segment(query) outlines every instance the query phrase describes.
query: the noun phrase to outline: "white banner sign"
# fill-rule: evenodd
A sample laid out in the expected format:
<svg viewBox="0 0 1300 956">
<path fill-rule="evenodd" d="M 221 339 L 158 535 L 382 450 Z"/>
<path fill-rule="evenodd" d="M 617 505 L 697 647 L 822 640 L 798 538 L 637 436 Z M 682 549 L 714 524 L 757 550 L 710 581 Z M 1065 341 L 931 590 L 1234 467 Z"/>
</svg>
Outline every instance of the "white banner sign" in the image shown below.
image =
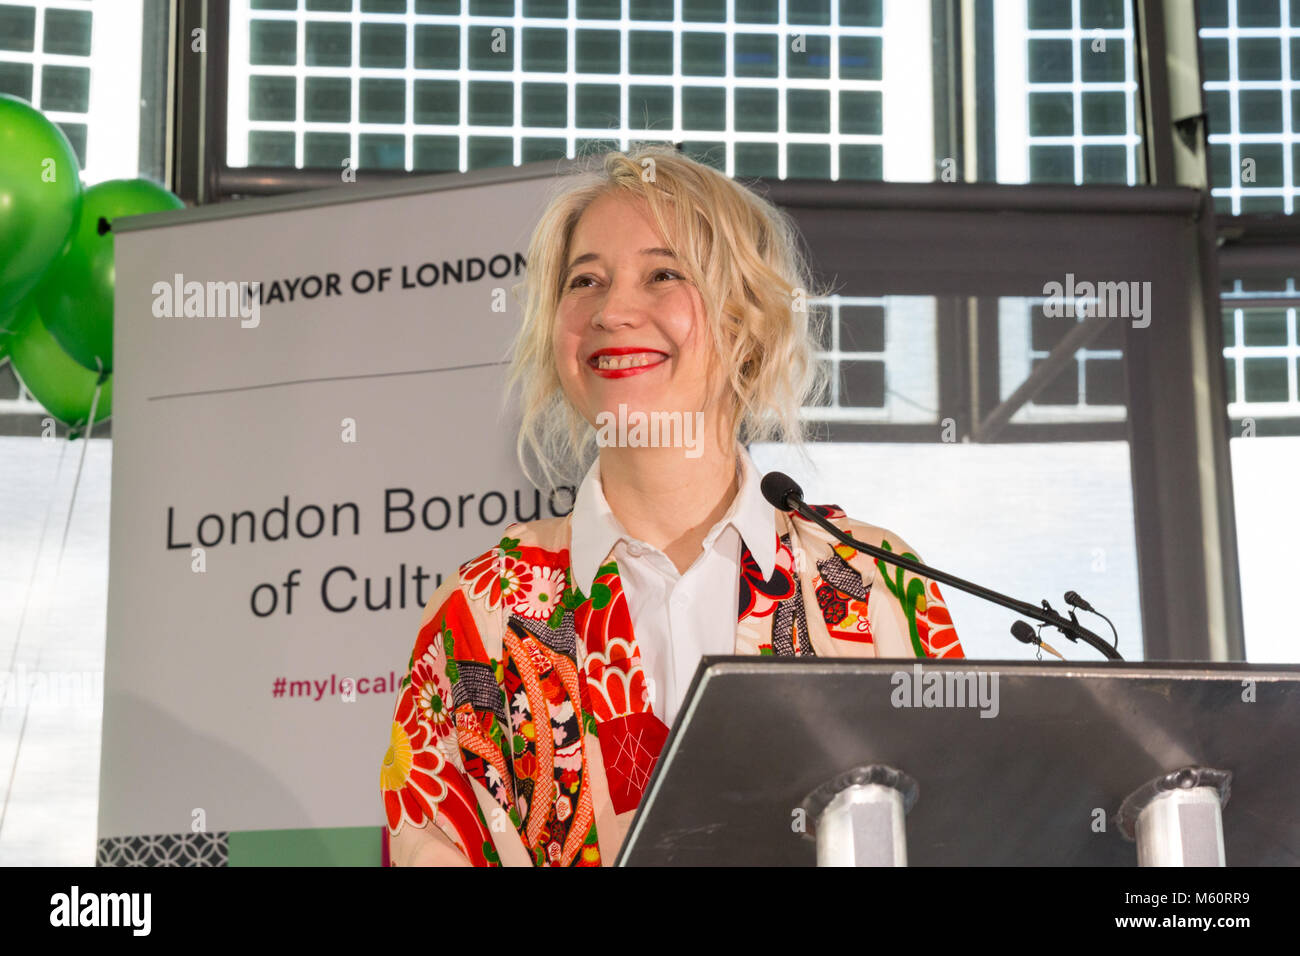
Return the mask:
<svg viewBox="0 0 1300 956">
<path fill-rule="evenodd" d="M 132 835 L 382 825 L 379 770 L 396 696 L 423 609 L 442 575 L 496 543 L 507 523 L 567 513 L 572 492 L 537 493 L 514 462 L 515 417 L 503 408 L 503 361 L 520 313 L 508 289 L 521 278 L 527 241 L 552 178 L 513 179 L 361 200 L 345 185 L 295 209 L 275 199 L 164 215 L 117 234 L 111 547 L 99 839 Z"/>
</svg>

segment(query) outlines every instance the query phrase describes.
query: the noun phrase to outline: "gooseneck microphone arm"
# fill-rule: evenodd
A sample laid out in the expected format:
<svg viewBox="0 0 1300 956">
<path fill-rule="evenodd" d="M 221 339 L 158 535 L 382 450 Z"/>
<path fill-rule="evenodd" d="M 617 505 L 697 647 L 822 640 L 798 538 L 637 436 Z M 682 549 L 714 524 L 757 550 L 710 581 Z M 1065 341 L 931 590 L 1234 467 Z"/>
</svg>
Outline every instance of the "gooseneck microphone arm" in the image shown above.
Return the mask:
<svg viewBox="0 0 1300 956">
<path fill-rule="evenodd" d="M 1111 660 L 1124 660 L 1118 651 L 1102 638 L 1073 621 L 1056 614 L 1046 603 L 1040 608 L 886 550 L 860 541 L 842 532 L 829 521 L 808 507 L 803 498 L 802 490 L 795 481 L 783 473 L 771 472 L 762 478 L 761 488 L 765 498 L 775 507 L 784 511 L 792 510 L 823 528 L 841 542 L 891 564 L 902 567 L 922 576 L 947 584 L 1061 630 L 1072 641 L 1082 640 Z"/>
</svg>

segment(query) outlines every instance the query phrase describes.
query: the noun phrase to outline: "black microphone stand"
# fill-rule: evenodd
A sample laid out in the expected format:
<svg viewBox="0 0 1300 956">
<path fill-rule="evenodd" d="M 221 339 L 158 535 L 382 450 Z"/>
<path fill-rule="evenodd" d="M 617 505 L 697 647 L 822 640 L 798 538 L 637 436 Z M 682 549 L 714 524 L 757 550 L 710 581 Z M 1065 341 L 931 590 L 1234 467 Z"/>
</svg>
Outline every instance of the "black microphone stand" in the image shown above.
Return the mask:
<svg viewBox="0 0 1300 956">
<path fill-rule="evenodd" d="M 1080 625 L 1076 619 L 1068 620 L 1056 614 L 1045 601 L 1043 610 L 1029 604 L 886 550 L 861 542 L 839 530 L 829 521 L 809 508 L 798 494 L 791 492 L 785 495 L 784 503 L 788 510 L 793 510 L 822 527 L 841 542 L 889 563 L 905 568 L 923 576 L 952 586 L 1059 629 L 1074 643 L 1081 639 L 1111 660 L 1124 660 L 1116 648 L 1099 636 Z"/>
</svg>

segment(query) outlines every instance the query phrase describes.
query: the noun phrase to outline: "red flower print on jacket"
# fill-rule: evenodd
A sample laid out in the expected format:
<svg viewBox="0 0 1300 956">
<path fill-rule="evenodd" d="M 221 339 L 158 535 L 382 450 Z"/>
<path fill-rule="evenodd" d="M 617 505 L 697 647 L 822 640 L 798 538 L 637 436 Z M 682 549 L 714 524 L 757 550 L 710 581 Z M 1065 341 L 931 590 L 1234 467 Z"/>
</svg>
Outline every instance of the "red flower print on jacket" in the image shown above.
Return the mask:
<svg viewBox="0 0 1300 956">
<path fill-rule="evenodd" d="M 510 610 L 514 613 L 533 620 L 548 620 L 556 609 L 561 606 L 562 595 L 565 589 L 566 577 L 565 568 L 538 564 L 531 565 L 529 580 L 507 598 Z"/>
<path fill-rule="evenodd" d="M 581 637 L 586 653 L 584 666 L 591 709 L 597 721 L 603 722 L 624 715 L 651 711 L 645 675 L 633 637 L 630 615 L 615 563 L 610 562 L 601 567 L 592 585 L 592 595 L 574 609 L 574 627 Z"/>
<path fill-rule="evenodd" d="M 938 588 L 938 584 L 932 580 L 927 580 L 927 594 L 918 601 L 916 620 L 919 637 L 928 657 L 964 658 L 964 654 L 957 636 L 950 614 Z"/>
<path fill-rule="evenodd" d="M 775 565 L 771 578 L 765 580 L 761 569 L 747 546 L 742 543 L 741 566 L 740 570 L 738 620 L 742 620 L 749 616 L 762 617 L 772 614 L 779 603 L 792 597 L 796 590 L 793 553 L 785 543 L 778 538 Z"/>
<path fill-rule="evenodd" d="M 494 548 L 461 566 L 460 573 L 463 587 L 468 597 L 473 600 L 485 600 L 487 611 L 493 611 L 501 607 L 504 601 L 515 599 L 522 592 L 526 592 L 533 584 L 533 568 L 523 559 L 517 540 L 506 537 Z"/>
<path fill-rule="evenodd" d="M 454 621 L 469 614 L 462 594 L 456 590 L 420 631 L 396 705 L 390 733 L 390 743 L 381 767 L 381 788 L 390 835 L 397 835 L 405 825 L 421 829 L 432 824 L 440 827 L 477 866 L 495 862 L 495 850 L 482 823 L 476 796 L 467 778 L 452 760 L 454 737 L 446 711 L 451 699 L 445 683 L 444 647 Z"/>
</svg>

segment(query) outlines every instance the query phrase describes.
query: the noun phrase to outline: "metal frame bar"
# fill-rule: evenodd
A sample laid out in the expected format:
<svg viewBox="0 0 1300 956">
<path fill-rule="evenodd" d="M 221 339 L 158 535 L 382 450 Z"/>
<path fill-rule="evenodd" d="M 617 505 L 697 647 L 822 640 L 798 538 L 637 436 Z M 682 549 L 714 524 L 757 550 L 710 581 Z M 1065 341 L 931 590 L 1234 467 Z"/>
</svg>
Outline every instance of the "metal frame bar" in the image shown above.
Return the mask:
<svg viewBox="0 0 1300 956">
<path fill-rule="evenodd" d="M 206 110 L 209 120 L 205 142 L 207 161 L 204 171 L 204 186 L 206 194 L 219 199 L 222 194 L 222 175 L 227 155 L 229 44 L 230 9 L 227 0 L 204 0 L 209 44 L 209 73 L 206 85 Z"/>
<path fill-rule="evenodd" d="M 173 0 L 143 0 L 142 58 L 139 151 L 142 161 L 140 173 L 165 184 L 169 184 L 171 165 L 171 118 L 173 114 L 173 59 L 174 55 Z M 161 21 L 163 29 L 157 27 Z"/>
<path fill-rule="evenodd" d="M 1173 154 L 1169 137 L 1160 133 L 1172 127 L 1168 78 L 1166 73 L 1164 0 L 1136 0 L 1135 42 L 1139 58 L 1138 90 L 1144 124 L 1142 140 L 1146 182 L 1153 184 L 1175 182 Z"/>
<path fill-rule="evenodd" d="M 1229 274 L 1266 277 L 1279 274 L 1300 275 L 1300 222 L 1293 216 L 1251 214 L 1233 217 L 1217 216 L 1217 239 L 1220 247 L 1219 258 L 1222 271 Z"/>
<path fill-rule="evenodd" d="M 1167 323 L 1159 336 L 1147 334 L 1152 330 L 1127 327 L 1125 347 L 1135 516 L 1140 567 L 1155 569 L 1143 578 L 1143 616 L 1148 658 L 1191 657 L 1206 660 L 1243 660 L 1245 653 L 1233 488 L 1228 438 L 1226 375 L 1222 359 L 1223 340 L 1217 228 L 1208 175 L 1208 151 L 1195 5 L 1163 0 L 1137 0 L 1147 180 L 1153 184 L 1181 184 L 1198 188 L 1201 208 L 1196 218 L 1199 264 L 1190 277 L 1195 283 L 1185 323 Z"/>
<path fill-rule="evenodd" d="M 939 364 L 938 417 L 940 422 L 950 418 L 956 423 L 959 436 L 969 436 L 972 432 L 972 414 L 966 397 L 969 393 L 971 371 L 967 362 L 963 360 L 968 353 L 967 339 L 968 325 L 962 300 L 940 296 L 936 301 L 936 351 Z M 933 442 L 935 438 L 935 426 L 921 426 L 926 429 L 916 440 Z M 883 429 L 912 426 L 883 426 L 882 434 L 890 434 Z M 842 441 L 855 439 L 838 438 Z"/>
<path fill-rule="evenodd" d="M 226 105 L 227 93 L 225 79 L 227 70 L 229 9 L 226 3 L 213 0 L 172 0 L 172 34 L 171 57 L 172 95 L 169 99 L 168 125 L 170 132 L 168 167 L 169 188 L 187 203 L 203 205 L 220 199 L 219 171 L 225 155 Z M 199 36 L 203 39 L 201 51 L 194 49 Z"/>
<path fill-rule="evenodd" d="M 980 181 L 995 181 L 997 173 L 996 95 L 994 52 L 994 0 L 975 0 L 975 14 L 974 41 L 975 59 L 974 70 L 976 82 L 972 97 L 976 107 L 974 117 L 969 120 L 974 126 L 976 178 Z"/>
<path fill-rule="evenodd" d="M 1085 422 L 1064 424 L 1028 423 L 1009 426 L 997 437 L 1000 444 L 1018 444 L 1066 441 L 1080 442 L 1095 441 L 1122 441 L 1128 438 L 1126 422 L 1121 421 L 1108 422 Z M 875 443 L 935 442 L 937 429 L 935 425 L 886 425 L 863 423 L 822 422 L 810 422 L 810 431 L 817 440 L 837 442 Z M 1262 419 L 1256 433 L 1265 434 Z M 969 435 L 969 429 L 960 429 L 960 434 Z"/>
<path fill-rule="evenodd" d="M 1052 348 L 1047 357 L 1008 398 L 1000 403 L 981 419 L 973 430 L 972 441 L 992 442 L 1005 430 L 1016 411 L 1039 394 L 1074 357 L 1075 352 L 1084 347 L 1098 336 L 1112 319 L 1108 317 L 1092 316 L 1076 325 Z"/>
<path fill-rule="evenodd" d="M 205 29 L 204 0 L 172 0 L 172 24 L 169 66 L 172 86 L 168 100 L 167 186 L 186 203 L 201 204 L 209 199 L 201 190 L 202 172 L 208 163 L 205 148 L 206 54 L 195 54 L 192 48 L 192 31 Z"/>
<path fill-rule="evenodd" d="M 957 169 L 963 168 L 962 163 L 960 27 L 957 5 L 949 0 L 931 0 L 931 23 L 934 36 L 933 79 L 934 152 L 936 159 L 952 157 L 957 160 Z"/>
</svg>

